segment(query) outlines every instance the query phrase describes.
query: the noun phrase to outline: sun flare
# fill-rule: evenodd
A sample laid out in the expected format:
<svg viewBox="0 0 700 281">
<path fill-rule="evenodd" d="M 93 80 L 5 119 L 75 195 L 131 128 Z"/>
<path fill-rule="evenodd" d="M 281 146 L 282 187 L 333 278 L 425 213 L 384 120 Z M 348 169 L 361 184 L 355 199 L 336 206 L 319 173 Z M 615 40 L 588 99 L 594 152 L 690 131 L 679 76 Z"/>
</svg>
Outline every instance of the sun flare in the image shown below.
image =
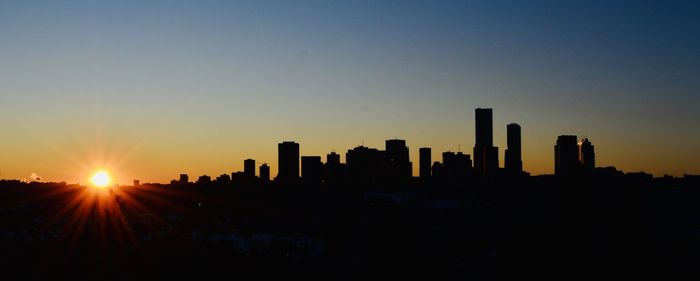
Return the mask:
<svg viewBox="0 0 700 281">
<path fill-rule="evenodd" d="M 94 186 L 99 187 L 106 187 L 111 184 L 112 180 L 111 177 L 108 172 L 104 171 L 97 171 L 91 176 L 90 181 Z"/>
</svg>

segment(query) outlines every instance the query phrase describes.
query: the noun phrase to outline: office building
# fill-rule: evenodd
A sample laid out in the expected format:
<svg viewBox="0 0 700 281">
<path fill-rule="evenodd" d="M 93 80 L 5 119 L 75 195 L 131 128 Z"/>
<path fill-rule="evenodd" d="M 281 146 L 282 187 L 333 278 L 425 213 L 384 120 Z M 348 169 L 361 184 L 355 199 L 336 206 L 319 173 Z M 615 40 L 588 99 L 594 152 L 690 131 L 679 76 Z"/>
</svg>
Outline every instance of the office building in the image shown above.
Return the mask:
<svg viewBox="0 0 700 281">
<path fill-rule="evenodd" d="M 334 152 L 330 152 L 332 153 L 327 154 L 327 160 L 323 167 L 323 182 L 327 185 L 337 185 L 341 183 L 345 180 L 347 171 L 347 166 L 340 162 L 340 155 Z"/>
<path fill-rule="evenodd" d="M 492 119 L 493 112 L 491 108 L 476 108 L 475 111 L 475 120 L 476 138 L 475 145 L 478 146 L 488 147 L 493 146 L 493 125 Z"/>
<path fill-rule="evenodd" d="M 447 151 L 449 152 L 443 152 L 442 156 L 443 160 L 443 175 L 444 179 L 450 182 L 459 183 L 465 183 L 470 176 L 472 163 L 470 155 L 460 152 L 456 153 Z"/>
<path fill-rule="evenodd" d="M 576 135 L 562 135 L 557 138 L 556 146 L 554 146 L 555 160 L 555 175 L 562 177 L 569 177 L 574 176 L 578 173 L 580 165 L 579 158 L 579 149 Z"/>
<path fill-rule="evenodd" d="M 340 159 L 340 155 L 335 152 L 330 152 L 332 153 L 327 154 L 327 159 L 326 164 L 337 165 L 341 164 Z"/>
<path fill-rule="evenodd" d="M 372 148 L 361 146 L 348 150 L 346 157 L 348 173 L 349 178 L 354 182 L 360 184 L 369 184 L 376 183 L 384 179 L 386 172 L 387 163 L 386 162 L 387 157 L 385 152 Z"/>
<path fill-rule="evenodd" d="M 492 109 L 488 108 L 477 108 L 475 111 L 475 144 L 473 152 L 474 160 L 474 168 L 479 175 L 486 175 L 493 176 L 499 167 L 498 160 L 498 148 L 493 146 L 493 138 Z"/>
<path fill-rule="evenodd" d="M 286 141 L 278 144 L 278 173 L 277 180 L 285 182 L 293 182 L 299 179 L 299 144 L 295 142 Z"/>
<path fill-rule="evenodd" d="M 522 172 L 521 133 L 521 129 L 520 125 L 514 123 L 507 125 L 507 148 L 505 152 L 505 170 L 514 175 L 518 175 Z"/>
<path fill-rule="evenodd" d="M 420 178 L 425 179 L 430 178 L 431 174 L 431 168 L 432 158 L 431 160 L 432 153 L 431 148 L 424 147 L 419 149 L 419 174 Z"/>
<path fill-rule="evenodd" d="M 247 177 L 252 178 L 256 176 L 255 170 L 256 168 L 256 164 L 255 160 L 251 159 L 247 159 L 245 160 L 244 161 L 244 173 Z"/>
<path fill-rule="evenodd" d="M 406 145 L 406 140 L 392 139 L 390 140 L 386 140 L 385 145 L 386 145 L 385 149 L 386 153 L 388 167 L 388 179 L 395 180 L 406 180 L 412 176 L 412 165 L 409 159 L 409 149 Z"/>
<path fill-rule="evenodd" d="M 323 167 L 320 156 L 301 156 L 301 177 L 302 181 L 306 186 L 315 187 L 320 186 L 322 179 Z"/>
<path fill-rule="evenodd" d="M 595 158 L 594 147 L 590 141 L 586 137 L 579 142 L 579 161 L 584 170 L 588 171 L 592 171 L 595 167 Z"/>
<path fill-rule="evenodd" d="M 265 163 L 261 165 L 259 169 L 259 175 L 261 180 L 266 182 L 269 181 L 270 181 L 270 168 L 268 164 Z"/>
</svg>

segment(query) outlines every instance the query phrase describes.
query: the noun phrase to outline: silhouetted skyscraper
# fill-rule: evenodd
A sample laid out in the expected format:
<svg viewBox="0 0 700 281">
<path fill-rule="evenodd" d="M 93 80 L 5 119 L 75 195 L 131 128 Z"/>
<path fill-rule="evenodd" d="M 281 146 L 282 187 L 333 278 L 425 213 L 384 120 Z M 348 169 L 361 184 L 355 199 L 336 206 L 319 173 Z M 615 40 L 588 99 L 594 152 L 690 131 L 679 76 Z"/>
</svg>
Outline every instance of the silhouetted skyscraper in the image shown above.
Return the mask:
<svg viewBox="0 0 700 281">
<path fill-rule="evenodd" d="M 382 180 L 385 173 L 387 164 L 386 161 L 387 157 L 385 152 L 376 149 L 360 146 L 347 151 L 346 158 L 348 169 L 348 174 L 351 181 L 358 184 L 370 184 L 378 182 Z"/>
<path fill-rule="evenodd" d="M 322 164 L 320 156 L 301 156 L 301 178 L 304 185 L 311 187 L 317 187 L 321 184 L 322 176 Z"/>
<path fill-rule="evenodd" d="M 445 170 L 445 172 L 448 177 L 452 177 L 452 174 L 454 174 L 454 171 L 453 171 L 456 167 L 456 163 L 455 165 L 456 159 L 456 155 L 454 152 L 448 151 L 442 153 L 442 163 Z"/>
<path fill-rule="evenodd" d="M 444 164 L 443 164 L 439 162 L 434 162 L 432 166 L 432 179 L 435 181 L 439 182 L 443 182 L 446 180 L 445 169 Z"/>
<path fill-rule="evenodd" d="M 395 139 L 387 140 L 385 141 L 386 148 L 387 156 L 391 162 L 408 162 L 409 156 L 409 152 L 405 140 Z"/>
<path fill-rule="evenodd" d="M 335 152 L 330 152 L 332 153 L 327 154 L 327 159 L 326 164 L 331 164 L 333 165 L 340 164 L 340 155 Z"/>
<path fill-rule="evenodd" d="M 419 172 L 420 178 L 425 179 L 426 179 L 430 178 L 431 174 L 431 165 L 432 161 L 431 156 L 431 148 L 424 147 L 419 149 Z"/>
<path fill-rule="evenodd" d="M 340 162 L 340 155 L 334 152 L 330 152 L 332 153 L 327 154 L 327 160 L 323 168 L 323 182 L 327 185 L 337 185 L 343 182 L 344 179 L 347 172 L 346 165 Z"/>
<path fill-rule="evenodd" d="M 412 176 L 412 167 L 411 163 L 409 159 L 409 150 L 407 146 L 405 140 L 396 139 L 386 140 L 386 152 L 388 167 L 389 178 L 396 180 L 406 180 Z"/>
<path fill-rule="evenodd" d="M 507 125 L 507 148 L 505 152 L 505 169 L 509 172 L 513 174 L 520 174 L 522 171 L 521 144 L 521 129 L 520 125 L 514 123 Z"/>
<path fill-rule="evenodd" d="M 458 152 L 455 156 L 455 163 L 456 167 L 455 170 L 456 171 L 455 175 L 455 179 L 461 183 L 465 183 L 471 178 L 472 174 L 472 162 L 470 154 L 463 154 L 462 152 Z"/>
<path fill-rule="evenodd" d="M 298 180 L 299 176 L 299 144 L 295 142 L 287 141 L 278 144 L 278 175 L 277 180 L 289 182 Z"/>
<path fill-rule="evenodd" d="M 244 160 L 244 173 L 247 177 L 251 178 L 255 177 L 256 162 L 252 159 L 248 159 Z"/>
<path fill-rule="evenodd" d="M 475 110 L 476 130 L 476 139 L 473 153 L 474 159 L 474 167 L 477 173 L 483 175 L 494 175 L 498 168 L 498 148 L 493 146 L 492 108 L 478 108 Z"/>
<path fill-rule="evenodd" d="M 594 147 L 590 141 L 585 137 L 579 144 L 579 160 L 582 166 L 585 170 L 590 171 L 595 168 L 595 158 Z"/>
<path fill-rule="evenodd" d="M 492 109 L 488 108 L 477 108 L 475 111 L 475 116 L 476 140 L 475 145 L 478 146 L 488 147 L 493 146 L 493 142 Z"/>
<path fill-rule="evenodd" d="M 469 178 L 471 169 L 472 163 L 470 155 L 460 152 L 456 153 L 447 151 L 449 152 L 443 152 L 442 156 L 443 162 L 443 175 L 445 180 L 455 183 L 466 183 L 466 180 Z"/>
<path fill-rule="evenodd" d="M 554 146 L 555 154 L 555 175 L 562 177 L 570 177 L 576 175 L 579 170 L 579 153 L 577 141 L 577 137 L 574 135 L 562 135 L 557 138 L 556 146 Z"/>
<path fill-rule="evenodd" d="M 265 163 L 261 165 L 259 169 L 260 169 L 259 174 L 261 180 L 265 181 L 269 181 L 270 179 L 270 166 Z"/>
</svg>

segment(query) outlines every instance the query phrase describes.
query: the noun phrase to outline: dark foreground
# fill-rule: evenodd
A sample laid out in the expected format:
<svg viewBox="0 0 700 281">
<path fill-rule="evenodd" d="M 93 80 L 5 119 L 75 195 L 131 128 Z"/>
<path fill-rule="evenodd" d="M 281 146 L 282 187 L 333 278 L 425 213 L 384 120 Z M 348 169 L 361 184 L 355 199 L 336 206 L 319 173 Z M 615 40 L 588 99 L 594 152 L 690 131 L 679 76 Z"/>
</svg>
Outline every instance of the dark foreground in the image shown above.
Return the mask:
<svg viewBox="0 0 700 281">
<path fill-rule="evenodd" d="M 500 277 L 550 277 L 567 280 L 576 277 L 602 278 L 640 276 L 700 276 L 700 187 L 696 178 L 683 179 L 631 180 L 627 179 L 565 183 L 550 179 L 529 178 L 516 183 L 454 187 L 415 186 L 403 191 L 304 190 L 271 186 L 264 188 L 230 188 L 219 186 L 170 186 L 152 185 L 104 190 L 59 184 L 26 184 L 13 181 L 0 182 L 0 280 L 40 279 L 45 280 L 182 280 L 232 279 L 236 277 L 330 279 L 429 277 L 435 280 L 496 279 Z"/>
</svg>

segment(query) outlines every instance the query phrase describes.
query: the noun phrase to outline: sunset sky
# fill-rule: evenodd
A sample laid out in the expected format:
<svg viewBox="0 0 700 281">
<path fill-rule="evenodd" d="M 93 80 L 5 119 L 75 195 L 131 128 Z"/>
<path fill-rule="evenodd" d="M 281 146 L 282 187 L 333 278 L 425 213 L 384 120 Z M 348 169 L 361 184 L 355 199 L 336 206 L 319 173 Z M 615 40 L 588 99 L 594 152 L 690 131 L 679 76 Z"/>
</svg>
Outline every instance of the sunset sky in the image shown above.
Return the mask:
<svg viewBox="0 0 700 281">
<path fill-rule="evenodd" d="M 205 1 L 0 1 L 0 179 L 22 179 L 34 173 L 49 181 L 85 182 L 96 169 L 109 169 L 118 182 L 167 182 L 182 173 L 215 175 L 241 170 L 246 157 L 269 163 L 277 174 L 277 142 L 292 140 L 301 143 L 301 155 L 324 155 L 333 150 L 344 156 L 347 150 L 361 144 L 383 149 L 385 140 L 396 137 L 407 140 L 416 173 L 419 147 L 432 147 L 435 162 L 445 150 L 471 152 L 474 142 L 474 107 L 494 108 L 494 141 L 503 164 L 506 124 L 514 122 L 522 125 L 524 169 L 534 174 L 553 173 L 553 146 L 558 135 L 571 134 L 589 138 L 595 146 L 597 166 L 615 166 L 625 171 L 645 171 L 658 175 L 700 174 L 700 1 Z"/>
</svg>

